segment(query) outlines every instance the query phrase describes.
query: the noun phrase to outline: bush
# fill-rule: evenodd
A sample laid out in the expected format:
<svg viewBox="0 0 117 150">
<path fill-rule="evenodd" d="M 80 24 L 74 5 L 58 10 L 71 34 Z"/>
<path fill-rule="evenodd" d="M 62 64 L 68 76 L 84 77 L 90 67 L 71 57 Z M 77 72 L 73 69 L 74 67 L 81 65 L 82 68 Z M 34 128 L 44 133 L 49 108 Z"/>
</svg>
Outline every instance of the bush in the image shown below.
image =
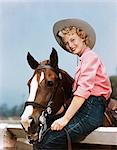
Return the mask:
<svg viewBox="0 0 117 150">
<path fill-rule="evenodd" d="M 110 76 L 110 80 L 112 88 L 112 92 L 111 97 L 112 98 L 117 100 L 117 76 Z"/>
</svg>

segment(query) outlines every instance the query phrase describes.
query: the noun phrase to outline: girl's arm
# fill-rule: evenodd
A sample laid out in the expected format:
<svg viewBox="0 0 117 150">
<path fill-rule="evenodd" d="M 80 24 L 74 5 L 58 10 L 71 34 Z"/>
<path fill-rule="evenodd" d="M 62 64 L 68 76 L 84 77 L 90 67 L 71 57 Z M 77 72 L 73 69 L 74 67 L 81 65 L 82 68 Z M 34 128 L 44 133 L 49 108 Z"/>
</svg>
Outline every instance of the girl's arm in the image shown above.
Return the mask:
<svg viewBox="0 0 117 150">
<path fill-rule="evenodd" d="M 64 116 L 56 120 L 52 123 L 51 128 L 53 130 L 60 130 L 64 128 L 65 125 L 66 127 L 66 125 L 75 114 L 79 109 L 81 107 L 85 100 L 84 98 L 78 96 L 74 96 L 72 101 L 71 102 L 71 103 L 66 112 Z"/>
</svg>

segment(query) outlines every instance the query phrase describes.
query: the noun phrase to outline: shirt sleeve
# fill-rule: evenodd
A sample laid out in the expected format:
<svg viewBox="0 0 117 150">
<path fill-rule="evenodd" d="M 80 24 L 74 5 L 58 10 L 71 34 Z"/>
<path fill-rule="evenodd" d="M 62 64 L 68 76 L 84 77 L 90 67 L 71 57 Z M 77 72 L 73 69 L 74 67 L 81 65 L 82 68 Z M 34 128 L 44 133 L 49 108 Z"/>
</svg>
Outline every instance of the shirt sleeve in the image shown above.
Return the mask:
<svg viewBox="0 0 117 150">
<path fill-rule="evenodd" d="M 81 63 L 80 74 L 77 84 L 77 88 L 75 92 L 74 91 L 74 95 L 80 96 L 86 99 L 90 96 L 91 92 L 92 89 L 95 83 L 95 79 L 97 70 L 99 66 L 100 62 L 99 58 L 97 57 L 95 53 L 91 52 L 86 54 L 85 55 L 82 60 Z"/>
</svg>

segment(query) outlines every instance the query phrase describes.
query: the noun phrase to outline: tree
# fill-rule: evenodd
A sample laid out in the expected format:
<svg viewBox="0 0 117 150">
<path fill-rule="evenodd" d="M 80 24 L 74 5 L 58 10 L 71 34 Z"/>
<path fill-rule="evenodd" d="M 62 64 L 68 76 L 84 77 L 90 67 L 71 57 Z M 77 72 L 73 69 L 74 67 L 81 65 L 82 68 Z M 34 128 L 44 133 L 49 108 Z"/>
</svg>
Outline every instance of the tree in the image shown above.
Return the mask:
<svg viewBox="0 0 117 150">
<path fill-rule="evenodd" d="M 3 103 L 0 107 L 0 116 L 3 117 L 8 117 L 9 115 L 9 111 L 8 107 L 6 103 Z"/>
<path fill-rule="evenodd" d="M 111 96 L 112 98 L 117 100 L 117 76 L 110 76 L 110 80 L 112 88 L 112 92 Z"/>
</svg>

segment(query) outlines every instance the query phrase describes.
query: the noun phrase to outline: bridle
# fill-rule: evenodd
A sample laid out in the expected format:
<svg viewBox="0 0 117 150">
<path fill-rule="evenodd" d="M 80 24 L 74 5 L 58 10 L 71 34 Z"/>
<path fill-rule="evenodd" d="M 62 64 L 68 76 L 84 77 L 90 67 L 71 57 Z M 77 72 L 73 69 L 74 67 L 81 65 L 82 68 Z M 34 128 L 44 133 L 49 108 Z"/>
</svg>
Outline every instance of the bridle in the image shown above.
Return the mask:
<svg viewBox="0 0 117 150">
<path fill-rule="evenodd" d="M 29 101 L 25 102 L 25 106 L 23 107 L 29 106 L 27 105 L 32 105 L 33 107 L 38 109 L 41 108 L 45 110 L 46 109 L 51 106 L 49 105 L 52 103 L 55 96 L 57 90 L 59 86 L 59 80 L 53 91 L 48 101 L 48 102 L 47 106 L 40 104 L 36 102 L 27 102 Z"/>
<path fill-rule="evenodd" d="M 29 105 L 31 105 L 35 108 L 41 108 L 45 110 L 46 108 L 47 110 L 49 106 L 50 107 L 51 102 L 52 103 L 58 88 L 60 83 L 60 81 L 62 78 L 61 72 L 60 74 L 58 67 L 57 69 L 55 69 L 52 67 L 48 65 L 38 65 L 40 66 L 36 69 L 39 70 L 46 69 L 50 69 L 54 71 L 57 75 L 58 79 L 57 77 L 57 84 L 56 84 L 52 93 L 48 101 L 48 102 L 47 106 L 45 106 L 36 102 L 27 102 L 29 101 L 25 102 L 25 104 L 24 108 Z M 64 91 L 63 85 L 62 88 Z"/>
<path fill-rule="evenodd" d="M 29 143 L 34 144 L 36 142 L 40 142 L 45 134 L 51 129 L 49 128 L 47 128 L 46 121 L 47 116 L 50 115 L 51 115 L 52 111 L 51 104 L 52 104 L 55 97 L 57 91 L 60 84 L 60 80 L 62 80 L 62 75 L 59 69 L 60 68 L 55 69 L 49 65 L 38 65 L 40 66 L 36 69 L 39 70 L 46 69 L 50 69 L 54 71 L 56 74 L 58 78 L 57 79 L 57 83 L 54 88 L 54 89 L 48 101 L 47 106 L 41 104 L 36 102 L 28 102 L 30 101 L 25 102 L 25 104 L 24 109 L 27 106 L 31 105 L 32 106 L 35 108 L 39 109 L 41 108 L 45 111 L 42 111 L 42 115 L 39 117 L 38 121 L 42 121 L 41 122 L 39 125 L 41 128 L 39 132 L 39 128 L 37 129 L 38 139 L 36 141 L 32 141 Z M 68 150 L 72 150 L 71 141 L 68 131 L 64 128 L 64 130 L 67 136 L 68 146 Z M 63 85 L 62 84 L 61 89 L 64 91 Z M 41 118 L 43 117 L 45 118 L 41 120 L 40 118 Z M 65 93 L 64 96 L 65 98 Z"/>
<path fill-rule="evenodd" d="M 59 86 L 60 86 L 60 80 L 62 80 L 62 76 L 61 73 L 58 68 L 56 69 L 55 69 L 49 65 L 39 65 L 37 69 L 36 70 L 50 69 L 54 71 L 55 72 L 57 76 L 57 80 L 52 92 L 51 96 L 49 97 L 48 102 L 46 106 L 39 103 L 32 101 L 34 102 L 29 101 L 25 102 L 24 108 L 25 110 L 25 107 L 30 105 L 37 109 L 38 109 L 42 108 L 43 110 L 41 115 L 38 119 L 39 125 L 40 128 L 41 126 L 40 133 L 38 128 L 37 131 L 38 133 L 39 131 L 38 141 L 40 141 L 43 133 L 47 128 L 47 126 L 43 120 L 46 120 L 47 116 L 51 115 L 55 115 L 53 114 L 52 113 L 52 105 L 54 101 L 55 96 Z M 63 86 L 61 84 L 61 89 L 64 90 Z M 45 119 L 40 119 L 40 118 L 44 118 Z M 34 142 L 33 140 L 32 142 Z"/>
</svg>

